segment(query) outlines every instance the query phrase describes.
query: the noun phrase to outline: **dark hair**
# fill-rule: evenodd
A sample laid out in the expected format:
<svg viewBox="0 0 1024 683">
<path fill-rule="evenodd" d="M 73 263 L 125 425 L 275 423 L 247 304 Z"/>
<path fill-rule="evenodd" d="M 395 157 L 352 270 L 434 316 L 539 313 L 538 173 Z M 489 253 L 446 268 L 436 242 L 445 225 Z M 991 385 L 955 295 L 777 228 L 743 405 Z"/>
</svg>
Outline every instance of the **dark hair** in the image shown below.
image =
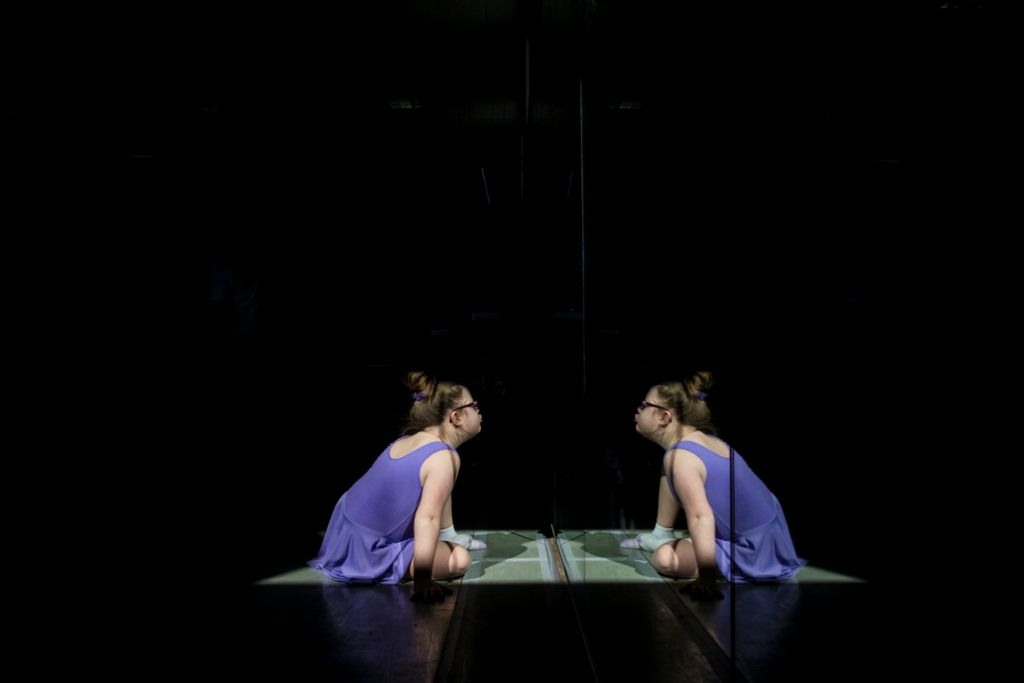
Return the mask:
<svg viewBox="0 0 1024 683">
<path fill-rule="evenodd" d="M 413 402 L 402 432 L 405 436 L 413 434 L 427 427 L 441 425 L 451 410 L 458 406 L 466 390 L 464 386 L 449 382 L 438 382 L 424 372 L 414 371 L 408 373 L 405 379 L 405 385 L 411 390 Z"/>
<path fill-rule="evenodd" d="M 701 371 L 696 373 L 685 382 L 671 382 L 653 386 L 662 404 L 674 411 L 682 423 L 711 434 L 716 434 L 716 430 L 713 424 L 711 414 L 706 402 L 707 395 L 714 382 L 711 372 Z"/>
</svg>

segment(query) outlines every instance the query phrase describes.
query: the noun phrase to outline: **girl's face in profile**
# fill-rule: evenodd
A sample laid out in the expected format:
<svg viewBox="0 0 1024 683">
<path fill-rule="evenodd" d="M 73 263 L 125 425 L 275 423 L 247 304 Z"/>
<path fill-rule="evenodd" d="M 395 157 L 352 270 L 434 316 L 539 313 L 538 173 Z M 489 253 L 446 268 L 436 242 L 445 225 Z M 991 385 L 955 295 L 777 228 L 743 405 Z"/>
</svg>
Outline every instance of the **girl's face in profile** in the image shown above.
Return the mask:
<svg viewBox="0 0 1024 683">
<path fill-rule="evenodd" d="M 472 395 L 467 390 L 459 406 L 453 411 L 458 413 L 460 420 L 460 425 L 471 437 L 479 434 L 482 429 L 482 415 L 479 403 L 473 399 Z"/>
<path fill-rule="evenodd" d="M 636 426 L 636 431 L 642 435 L 649 436 L 653 434 L 658 428 L 660 419 L 668 410 L 658 403 L 659 399 L 655 391 L 651 390 L 647 394 L 636 410 L 634 418 Z"/>
</svg>

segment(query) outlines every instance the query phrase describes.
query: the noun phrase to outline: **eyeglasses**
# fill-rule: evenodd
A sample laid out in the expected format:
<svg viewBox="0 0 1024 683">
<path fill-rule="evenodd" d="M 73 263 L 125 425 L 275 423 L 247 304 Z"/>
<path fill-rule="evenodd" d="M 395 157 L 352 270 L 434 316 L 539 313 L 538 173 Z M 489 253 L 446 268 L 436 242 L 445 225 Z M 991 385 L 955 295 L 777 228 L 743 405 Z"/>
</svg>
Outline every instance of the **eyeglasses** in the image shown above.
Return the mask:
<svg viewBox="0 0 1024 683">
<path fill-rule="evenodd" d="M 480 410 L 480 406 L 478 400 L 470 403 L 459 406 L 453 409 L 453 411 L 457 411 L 466 408 L 474 408 L 479 414 Z"/>
<path fill-rule="evenodd" d="M 669 411 L 670 409 L 662 406 L 645 401 L 642 401 L 639 406 L 639 410 L 644 410 L 645 408 L 652 407 L 661 410 Z"/>
</svg>

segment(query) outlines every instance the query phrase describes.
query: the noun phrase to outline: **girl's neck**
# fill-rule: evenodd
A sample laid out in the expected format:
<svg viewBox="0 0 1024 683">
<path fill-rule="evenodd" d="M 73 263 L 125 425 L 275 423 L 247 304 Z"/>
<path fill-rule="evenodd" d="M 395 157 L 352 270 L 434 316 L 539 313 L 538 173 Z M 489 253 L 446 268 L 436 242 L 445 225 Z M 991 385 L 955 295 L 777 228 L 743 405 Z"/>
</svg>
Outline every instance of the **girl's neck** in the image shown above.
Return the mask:
<svg viewBox="0 0 1024 683">
<path fill-rule="evenodd" d="M 700 432 L 701 431 L 689 425 L 682 425 L 674 429 L 668 428 L 662 434 L 658 441 L 665 451 L 669 449 L 680 441 Z"/>
<path fill-rule="evenodd" d="M 462 441 L 457 432 L 447 430 L 440 426 L 425 427 L 422 431 L 437 438 L 453 449 L 457 449 Z"/>
</svg>

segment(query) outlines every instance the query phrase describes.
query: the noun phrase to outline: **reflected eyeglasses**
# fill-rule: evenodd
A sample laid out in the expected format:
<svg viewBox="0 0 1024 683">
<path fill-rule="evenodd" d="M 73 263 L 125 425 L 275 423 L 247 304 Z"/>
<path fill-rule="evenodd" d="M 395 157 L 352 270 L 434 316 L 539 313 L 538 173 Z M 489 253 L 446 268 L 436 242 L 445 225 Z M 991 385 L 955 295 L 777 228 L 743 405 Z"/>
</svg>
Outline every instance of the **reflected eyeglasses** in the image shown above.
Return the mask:
<svg viewBox="0 0 1024 683">
<path fill-rule="evenodd" d="M 643 400 L 640 404 L 639 409 L 641 411 L 648 407 L 652 407 L 661 410 L 669 411 L 669 408 L 655 404 Z"/>
<path fill-rule="evenodd" d="M 480 406 L 478 400 L 470 403 L 459 406 L 453 409 L 453 411 L 457 411 L 466 408 L 474 408 L 479 414 L 480 410 Z"/>
</svg>

